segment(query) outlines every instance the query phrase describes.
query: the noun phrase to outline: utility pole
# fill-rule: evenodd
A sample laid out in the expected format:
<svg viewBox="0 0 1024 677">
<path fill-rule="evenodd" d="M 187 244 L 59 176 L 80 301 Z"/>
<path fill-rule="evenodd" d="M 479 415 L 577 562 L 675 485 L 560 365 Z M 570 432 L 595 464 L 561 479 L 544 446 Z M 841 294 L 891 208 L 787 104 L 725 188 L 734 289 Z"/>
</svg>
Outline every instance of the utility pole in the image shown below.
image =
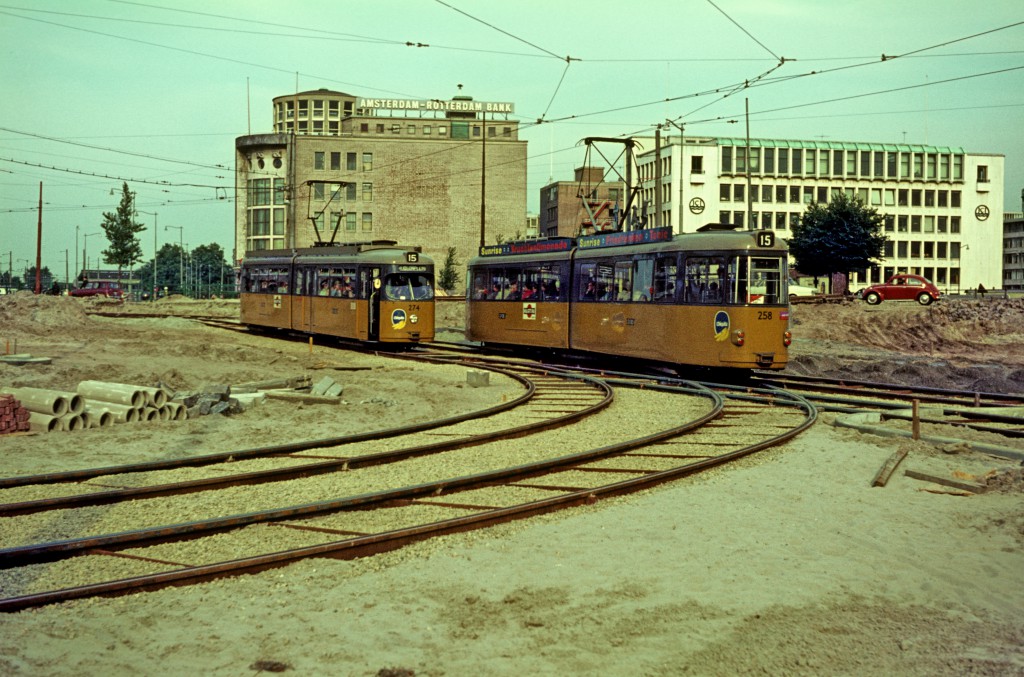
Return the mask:
<svg viewBox="0 0 1024 677">
<path fill-rule="evenodd" d="M 158 252 L 157 248 L 158 220 L 158 212 L 148 212 L 136 209 L 135 212 L 140 213 L 150 214 L 154 216 L 154 226 L 153 230 L 154 234 L 154 249 L 153 272 L 153 296 L 151 297 L 151 301 L 156 301 L 157 279 L 157 256 Z"/>
<path fill-rule="evenodd" d="M 487 134 L 486 125 L 486 113 L 482 111 L 481 116 L 482 154 L 481 167 L 481 201 L 480 224 L 480 246 L 484 247 L 486 242 L 485 235 L 486 211 L 486 138 Z"/>
<path fill-rule="evenodd" d="M 745 105 L 746 127 L 746 181 L 747 207 L 747 230 L 753 230 L 752 215 L 751 175 L 751 154 L 750 141 L 749 118 L 749 98 L 745 98 Z"/>
<path fill-rule="evenodd" d="M 667 120 L 667 123 L 677 128 L 680 132 L 679 143 L 679 170 L 678 174 L 679 186 L 678 192 L 679 196 L 678 221 L 679 233 L 684 233 L 684 216 L 685 212 L 684 195 L 685 163 L 685 134 L 684 127 L 671 120 Z"/>
<path fill-rule="evenodd" d="M 662 213 L 662 169 L 661 146 L 661 134 L 662 124 L 657 124 L 655 132 L 655 156 L 656 160 L 655 171 L 655 205 L 656 215 L 654 221 L 654 226 L 659 227 L 663 224 L 661 223 Z"/>
<path fill-rule="evenodd" d="M 38 295 L 41 293 L 41 250 L 42 228 L 42 189 L 43 183 L 40 181 L 39 188 L 38 217 L 37 236 L 36 272 L 35 281 L 35 294 Z"/>
</svg>

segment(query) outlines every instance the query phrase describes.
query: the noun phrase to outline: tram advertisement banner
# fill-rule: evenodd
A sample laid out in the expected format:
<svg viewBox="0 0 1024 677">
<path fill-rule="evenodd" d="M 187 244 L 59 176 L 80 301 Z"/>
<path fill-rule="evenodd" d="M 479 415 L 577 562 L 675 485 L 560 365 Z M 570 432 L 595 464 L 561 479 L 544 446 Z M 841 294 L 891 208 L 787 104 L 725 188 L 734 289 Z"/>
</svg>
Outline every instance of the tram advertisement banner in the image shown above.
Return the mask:
<svg viewBox="0 0 1024 677">
<path fill-rule="evenodd" d="M 603 247 L 622 246 L 646 243 L 668 241 L 672 239 L 672 227 L 649 229 L 631 231 L 606 233 L 597 235 L 580 237 L 578 243 L 579 249 L 585 249 Z"/>
<path fill-rule="evenodd" d="M 490 256 L 532 254 L 568 251 L 574 246 L 574 241 L 570 237 L 523 242 L 511 242 L 492 245 L 481 246 L 479 250 L 480 256 Z"/>
</svg>

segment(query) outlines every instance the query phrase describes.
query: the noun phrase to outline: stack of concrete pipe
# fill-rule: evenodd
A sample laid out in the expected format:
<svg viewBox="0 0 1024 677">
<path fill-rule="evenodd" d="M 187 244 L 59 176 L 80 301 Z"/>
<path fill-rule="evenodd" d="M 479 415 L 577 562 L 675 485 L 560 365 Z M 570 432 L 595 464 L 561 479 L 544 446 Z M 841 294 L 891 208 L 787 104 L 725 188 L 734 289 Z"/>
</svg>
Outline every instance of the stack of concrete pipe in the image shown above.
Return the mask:
<svg viewBox="0 0 1024 677">
<path fill-rule="evenodd" d="M 184 420 L 187 416 L 187 411 L 182 404 L 170 401 L 170 394 L 162 388 L 144 387 L 125 384 L 96 381 L 82 381 L 77 388 L 77 392 L 87 403 L 87 409 L 92 408 L 97 411 L 103 410 L 111 414 L 115 423 L 128 423 L 161 420 Z"/>
<path fill-rule="evenodd" d="M 188 412 L 182 404 L 169 401 L 168 393 L 164 389 L 141 387 L 123 384 L 94 381 L 82 381 L 77 388 L 77 392 L 67 392 L 29 387 L 17 388 L 5 388 L 3 392 L 14 396 L 29 413 L 30 430 L 48 432 L 112 426 L 116 423 L 129 423 L 158 420 L 185 420 Z"/>
<path fill-rule="evenodd" d="M 14 396 L 29 413 L 30 430 L 48 432 L 64 430 L 78 430 L 90 427 L 91 421 L 85 412 L 85 401 L 76 393 L 26 387 L 20 388 L 5 388 L 4 392 Z M 96 425 L 102 424 L 97 420 Z"/>
</svg>

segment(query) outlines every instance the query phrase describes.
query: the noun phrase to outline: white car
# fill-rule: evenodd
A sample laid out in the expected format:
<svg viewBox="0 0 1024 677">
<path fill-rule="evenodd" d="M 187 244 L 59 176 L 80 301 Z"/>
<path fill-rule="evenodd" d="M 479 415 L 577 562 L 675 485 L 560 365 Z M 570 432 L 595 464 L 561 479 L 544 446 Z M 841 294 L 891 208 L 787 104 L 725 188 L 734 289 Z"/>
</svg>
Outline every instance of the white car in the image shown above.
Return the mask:
<svg viewBox="0 0 1024 677">
<path fill-rule="evenodd" d="M 796 284 L 788 284 L 788 290 L 789 298 L 792 299 L 796 297 L 808 297 L 817 295 L 821 292 L 815 288 Z"/>
</svg>

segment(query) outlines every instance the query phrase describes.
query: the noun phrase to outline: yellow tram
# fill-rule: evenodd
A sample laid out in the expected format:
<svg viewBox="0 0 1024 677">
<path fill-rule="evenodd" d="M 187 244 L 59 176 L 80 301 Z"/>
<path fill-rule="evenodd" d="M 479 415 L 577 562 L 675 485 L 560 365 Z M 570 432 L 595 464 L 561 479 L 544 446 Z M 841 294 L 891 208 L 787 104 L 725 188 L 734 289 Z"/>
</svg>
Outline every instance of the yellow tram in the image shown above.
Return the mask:
<svg viewBox="0 0 1024 677">
<path fill-rule="evenodd" d="M 787 287 L 788 251 L 772 231 L 737 231 L 715 224 L 696 233 L 673 235 L 670 228 L 625 231 L 572 238 L 543 239 L 481 247 L 480 255 L 470 260 L 467 281 L 467 339 L 484 343 L 583 351 L 692 366 L 744 369 L 784 369 L 791 341 Z"/>
<path fill-rule="evenodd" d="M 248 252 L 242 263 L 240 286 L 241 322 L 247 325 L 334 336 L 364 342 L 397 345 L 432 341 L 434 337 L 434 263 L 419 247 L 400 246 L 388 239 L 369 242 L 339 244 L 303 249 Z"/>
</svg>

